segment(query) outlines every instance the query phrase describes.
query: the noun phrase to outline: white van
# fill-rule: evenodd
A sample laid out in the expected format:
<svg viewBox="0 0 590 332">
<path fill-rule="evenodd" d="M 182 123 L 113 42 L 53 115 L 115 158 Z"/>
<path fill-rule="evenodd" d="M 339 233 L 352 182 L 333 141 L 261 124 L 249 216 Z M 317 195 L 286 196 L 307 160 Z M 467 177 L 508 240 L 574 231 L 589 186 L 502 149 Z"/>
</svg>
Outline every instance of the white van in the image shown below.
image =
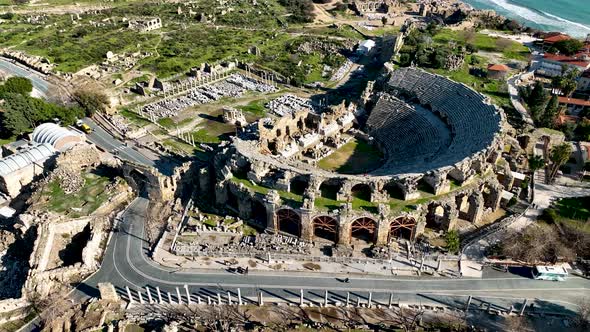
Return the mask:
<svg viewBox="0 0 590 332">
<path fill-rule="evenodd" d="M 532 271 L 533 279 L 540 280 L 563 281 L 567 278 L 568 274 L 567 270 L 561 266 L 535 266 Z"/>
</svg>

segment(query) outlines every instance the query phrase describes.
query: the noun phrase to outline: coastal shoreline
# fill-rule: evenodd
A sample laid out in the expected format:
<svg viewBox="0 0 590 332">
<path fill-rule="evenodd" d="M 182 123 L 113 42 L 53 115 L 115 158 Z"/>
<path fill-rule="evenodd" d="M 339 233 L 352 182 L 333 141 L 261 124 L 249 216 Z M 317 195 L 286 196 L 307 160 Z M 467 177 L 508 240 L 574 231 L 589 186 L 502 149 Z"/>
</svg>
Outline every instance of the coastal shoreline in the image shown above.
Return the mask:
<svg viewBox="0 0 590 332">
<path fill-rule="evenodd" d="M 476 10 L 492 10 L 498 14 L 508 19 L 516 21 L 522 25 L 529 28 L 545 32 L 551 32 L 555 31 L 565 33 L 577 38 L 585 38 L 590 32 L 590 25 L 572 20 L 572 18 L 559 16 L 559 13 L 549 13 L 543 10 L 537 8 L 529 7 L 524 4 L 502 0 L 495 1 L 473 0 L 457 0 L 459 2 Z"/>
</svg>

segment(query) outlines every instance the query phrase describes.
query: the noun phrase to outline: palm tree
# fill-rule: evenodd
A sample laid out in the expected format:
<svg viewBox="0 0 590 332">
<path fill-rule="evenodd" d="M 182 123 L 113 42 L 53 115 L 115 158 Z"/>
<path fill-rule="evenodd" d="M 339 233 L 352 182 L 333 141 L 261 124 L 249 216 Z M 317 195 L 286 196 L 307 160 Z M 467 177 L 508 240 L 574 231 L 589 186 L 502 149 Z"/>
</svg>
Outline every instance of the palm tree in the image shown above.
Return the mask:
<svg viewBox="0 0 590 332">
<path fill-rule="evenodd" d="M 531 183 L 534 188 L 535 173 L 537 170 L 542 169 L 545 165 L 545 161 L 543 157 L 539 155 L 530 155 L 528 161 L 529 171 L 530 169 L 531 175 Z"/>
<path fill-rule="evenodd" d="M 573 150 L 570 144 L 566 143 L 561 144 L 556 146 L 552 148 L 549 157 L 552 162 L 551 171 L 549 177 L 549 183 L 553 182 L 554 179 L 560 167 L 567 162 L 570 157 Z"/>
</svg>

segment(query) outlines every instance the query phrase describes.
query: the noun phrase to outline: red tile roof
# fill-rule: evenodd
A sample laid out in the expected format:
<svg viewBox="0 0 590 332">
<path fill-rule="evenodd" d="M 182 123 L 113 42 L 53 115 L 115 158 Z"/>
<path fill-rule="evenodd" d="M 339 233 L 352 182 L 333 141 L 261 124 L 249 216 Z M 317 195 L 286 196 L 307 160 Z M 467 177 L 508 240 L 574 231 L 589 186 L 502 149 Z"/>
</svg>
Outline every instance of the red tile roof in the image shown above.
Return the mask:
<svg viewBox="0 0 590 332">
<path fill-rule="evenodd" d="M 506 65 L 502 64 L 489 64 L 487 68 L 489 72 L 490 71 L 500 71 L 504 72 L 509 71 L 509 69 Z"/>
<path fill-rule="evenodd" d="M 572 105 L 585 106 L 590 107 L 590 101 L 581 99 L 573 98 L 561 97 L 561 95 L 558 99 L 559 103 Z"/>
<path fill-rule="evenodd" d="M 578 55 L 582 55 L 584 54 L 580 54 L 575 56 L 569 56 L 549 53 L 545 53 L 543 57 L 548 60 L 559 62 L 566 64 L 573 65 L 581 67 L 586 68 L 590 65 L 590 60 L 585 60 L 580 56 Z"/>
<path fill-rule="evenodd" d="M 557 34 L 544 38 L 544 42 L 550 44 L 565 40 L 569 40 L 573 38 L 568 35 L 564 34 Z"/>
<path fill-rule="evenodd" d="M 568 123 L 576 124 L 578 122 L 579 118 L 578 116 L 574 116 L 561 114 L 557 117 L 556 122 L 558 125 L 562 125 Z"/>
</svg>

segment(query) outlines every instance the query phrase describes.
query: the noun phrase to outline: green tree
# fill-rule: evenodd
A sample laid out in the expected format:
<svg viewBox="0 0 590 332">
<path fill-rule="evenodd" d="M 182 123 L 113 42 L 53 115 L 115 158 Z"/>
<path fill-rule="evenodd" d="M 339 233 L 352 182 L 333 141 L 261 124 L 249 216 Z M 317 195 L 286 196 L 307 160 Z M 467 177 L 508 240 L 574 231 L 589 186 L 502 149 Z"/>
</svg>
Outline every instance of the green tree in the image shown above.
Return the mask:
<svg viewBox="0 0 590 332">
<path fill-rule="evenodd" d="M 569 96 L 576 90 L 577 84 L 577 79 L 580 73 L 577 69 L 570 69 L 564 65 L 562 68 L 562 75 L 558 76 L 552 78 L 552 87 L 555 88 L 560 89 L 564 95 Z"/>
<path fill-rule="evenodd" d="M 579 140 L 586 141 L 590 141 L 590 119 L 586 118 L 582 118 L 582 119 L 578 124 L 575 130 L 575 134 L 578 138 Z"/>
<path fill-rule="evenodd" d="M 553 49 L 549 50 L 554 52 L 557 51 L 568 56 L 573 55 L 583 48 L 584 44 L 580 41 L 576 39 L 568 39 L 570 40 L 565 40 L 559 41 L 553 44 L 552 48 Z"/>
<path fill-rule="evenodd" d="M 536 155 L 531 155 L 528 160 L 528 164 L 530 172 L 534 174 L 536 171 L 544 167 L 545 166 L 545 162 L 542 156 Z"/>
<path fill-rule="evenodd" d="M 554 127 L 556 118 L 559 114 L 559 103 L 557 95 L 552 95 L 540 119 L 540 124 L 545 127 L 552 128 Z"/>
<path fill-rule="evenodd" d="M 97 112 L 103 112 L 106 110 L 108 103 L 108 99 L 105 94 L 96 92 L 79 90 L 74 93 L 74 98 L 80 107 L 84 111 L 87 116 L 91 116 Z"/>
<path fill-rule="evenodd" d="M 456 230 L 452 230 L 448 232 L 447 232 L 445 236 L 446 244 L 446 248 L 452 253 L 457 253 L 459 250 L 460 244 L 459 235 L 457 231 Z"/>
<path fill-rule="evenodd" d="M 9 77 L 6 81 L 0 88 L 0 97 L 8 93 L 14 93 L 28 96 L 32 91 L 33 87 L 31 82 L 28 78 L 22 77 Z"/>
<path fill-rule="evenodd" d="M 535 84 L 528 97 L 527 106 L 528 104 L 531 115 L 535 121 L 535 122 L 539 122 L 540 118 L 544 112 L 546 102 L 547 102 L 548 95 L 541 82 L 537 81 Z"/>
<path fill-rule="evenodd" d="M 552 161 L 551 170 L 549 177 L 549 183 L 553 182 L 555 178 L 560 167 L 566 163 L 570 157 L 572 153 L 572 146 L 568 143 L 563 143 L 553 147 L 551 150 L 549 159 Z"/>
</svg>

